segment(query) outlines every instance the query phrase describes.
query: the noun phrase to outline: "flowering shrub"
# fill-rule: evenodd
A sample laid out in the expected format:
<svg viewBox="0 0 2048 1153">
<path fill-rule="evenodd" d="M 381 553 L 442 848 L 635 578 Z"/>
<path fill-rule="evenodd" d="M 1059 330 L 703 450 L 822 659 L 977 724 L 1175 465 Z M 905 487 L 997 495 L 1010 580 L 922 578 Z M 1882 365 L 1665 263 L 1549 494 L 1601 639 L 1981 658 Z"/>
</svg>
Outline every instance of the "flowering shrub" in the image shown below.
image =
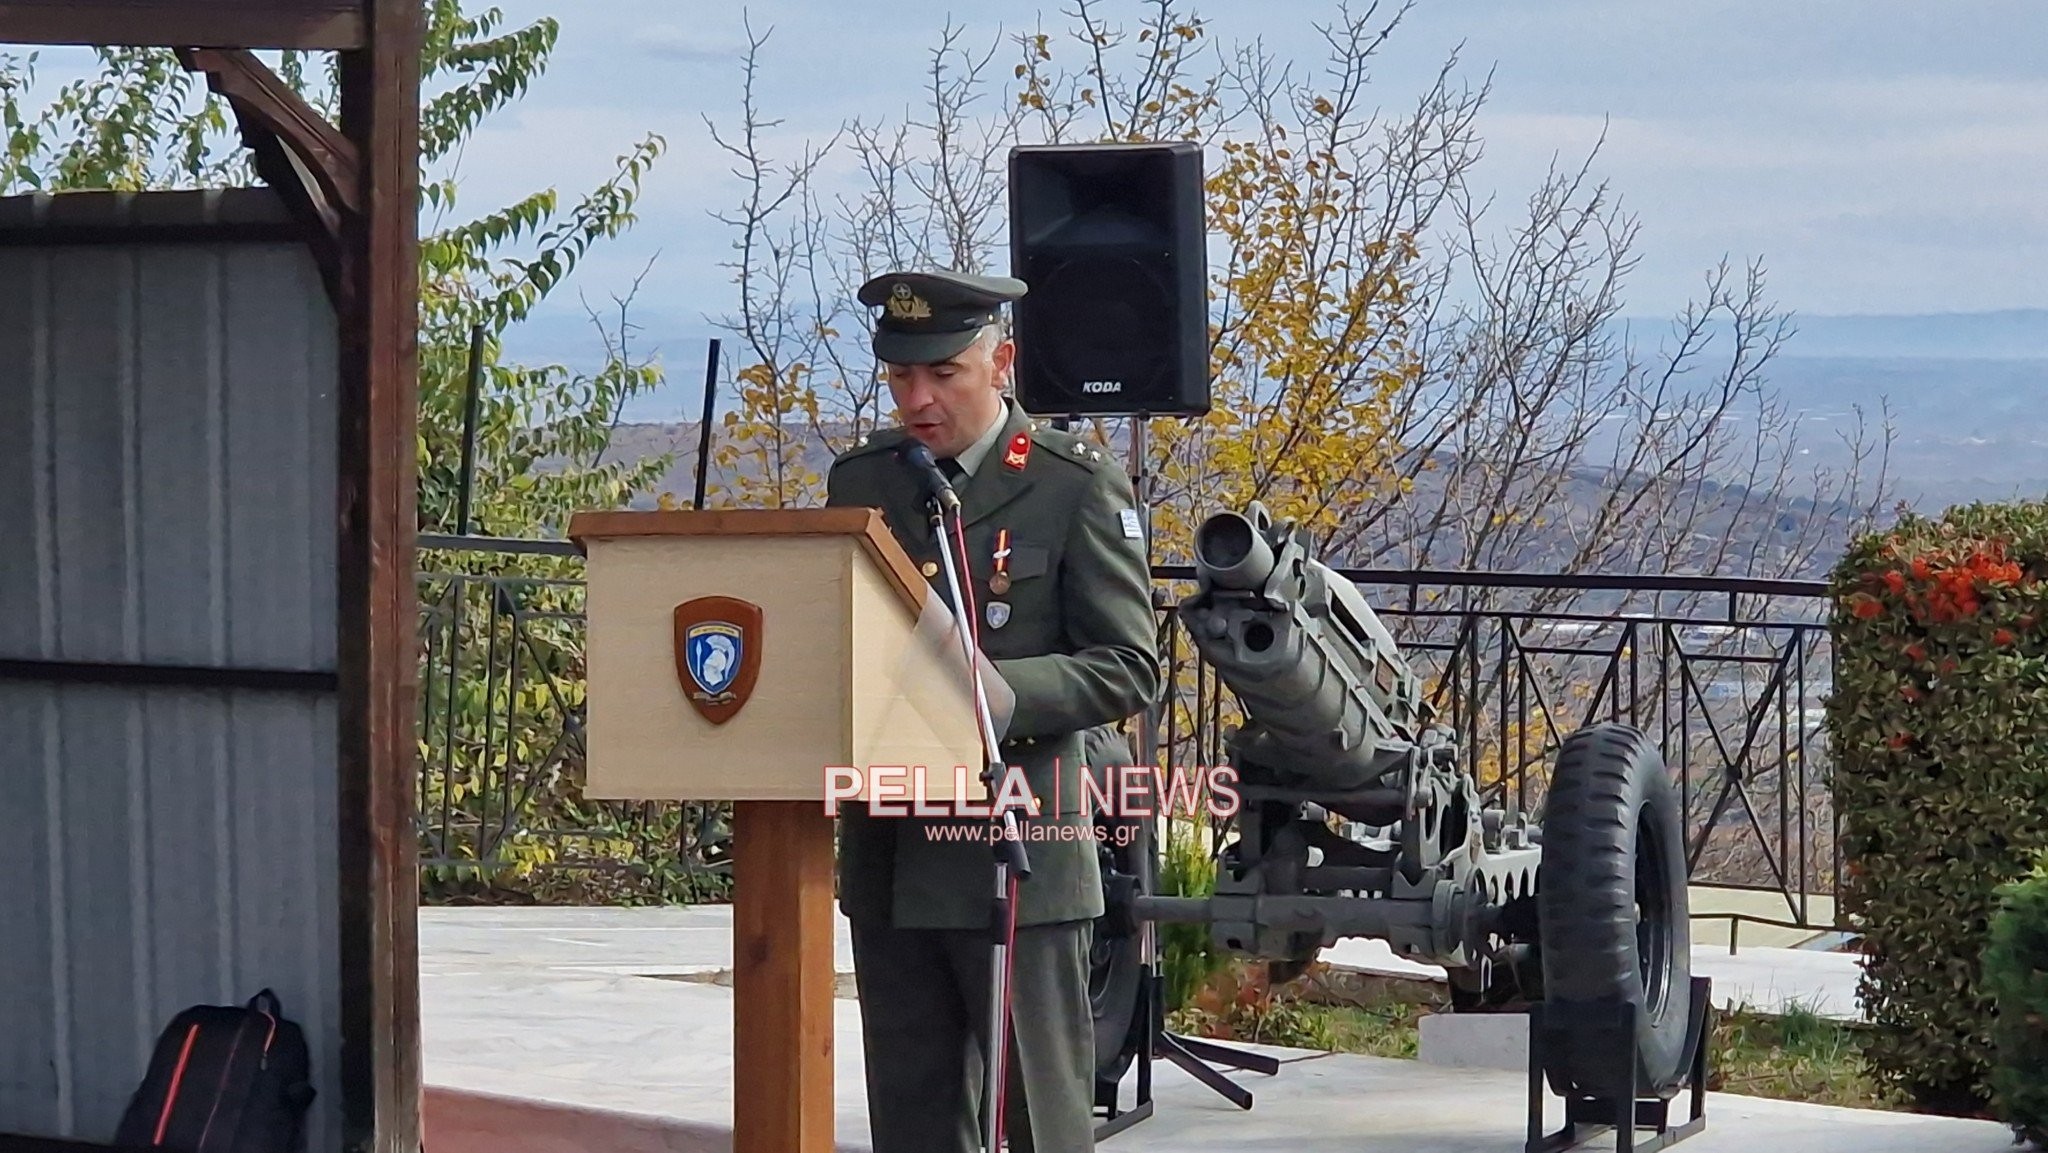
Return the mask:
<svg viewBox="0 0 2048 1153">
<path fill-rule="evenodd" d="M 1833 573 L 1834 686 L 1827 713 L 1845 878 L 1841 909 L 1861 930 L 1866 951 L 1861 993 L 1872 1022 L 1864 1055 L 1881 1087 L 1929 1111 L 1980 1115 L 1989 1107 L 1995 1004 L 1981 973 L 1998 888 L 2027 873 L 2037 852 L 2048 847 L 2048 648 L 2040 625 L 2048 616 L 2048 504 L 1955 508 L 1937 521 L 1906 513 L 1891 530 L 1854 541 Z"/>
</svg>

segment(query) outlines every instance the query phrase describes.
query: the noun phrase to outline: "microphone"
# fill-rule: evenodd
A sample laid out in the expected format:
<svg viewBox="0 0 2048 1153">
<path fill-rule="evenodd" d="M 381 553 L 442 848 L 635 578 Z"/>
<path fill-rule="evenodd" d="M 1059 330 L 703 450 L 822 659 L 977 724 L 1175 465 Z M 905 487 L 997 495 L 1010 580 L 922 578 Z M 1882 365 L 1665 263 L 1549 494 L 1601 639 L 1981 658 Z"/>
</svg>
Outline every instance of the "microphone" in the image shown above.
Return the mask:
<svg viewBox="0 0 2048 1153">
<path fill-rule="evenodd" d="M 949 480 L 938 466 L 935 458 L 929 447 L 916 440 L 910 440 L 899 451 L 899 457 L 910 467 L 921 475 L 928 497 L 937 501 L 943 510 L 950 512 L 958 512 L 960 501 Z"/>
</svg>

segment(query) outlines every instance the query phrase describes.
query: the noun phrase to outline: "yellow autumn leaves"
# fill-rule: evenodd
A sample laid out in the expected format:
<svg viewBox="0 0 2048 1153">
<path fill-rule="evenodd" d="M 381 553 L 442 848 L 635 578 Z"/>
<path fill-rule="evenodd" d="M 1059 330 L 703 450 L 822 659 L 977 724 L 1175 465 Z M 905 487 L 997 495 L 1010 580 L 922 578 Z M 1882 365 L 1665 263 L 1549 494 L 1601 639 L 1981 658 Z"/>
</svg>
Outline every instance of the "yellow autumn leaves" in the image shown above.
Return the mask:
<svg viewBox="0 0 2048 1153">
<path fill-rule="evenodd" d="M 1160 422 L 1153 434 L 1163 499 L 1155 511 L 1161 559 L 1185 557 L 1193 526 L 1211 512 L 1260 500 L 1279 518 L 1296 520 L 1314 534 L 1336 527 L 1359 502 L 1377 498 L 1392 484 L 1392 415 L 1396 398 L 1419 374 L 1403 340 L 1409 295 L 1402 274 L 1420 255 L 1412 236 L 1378 237 L 1360 217 L 1352 176 L 1328 148 L 1301 155 L 1287 145 L 1284 128 L 1273 124 L 1269 141 L 1224 143 L 1224 162 L 1207 181 L 1211 224 L 1226 252 L 1212 282 L 1212 411 L 1199 422 Z M 1327 111 L 1330 102 L 1318 97 L 1313 108 Z"/>
</svg>

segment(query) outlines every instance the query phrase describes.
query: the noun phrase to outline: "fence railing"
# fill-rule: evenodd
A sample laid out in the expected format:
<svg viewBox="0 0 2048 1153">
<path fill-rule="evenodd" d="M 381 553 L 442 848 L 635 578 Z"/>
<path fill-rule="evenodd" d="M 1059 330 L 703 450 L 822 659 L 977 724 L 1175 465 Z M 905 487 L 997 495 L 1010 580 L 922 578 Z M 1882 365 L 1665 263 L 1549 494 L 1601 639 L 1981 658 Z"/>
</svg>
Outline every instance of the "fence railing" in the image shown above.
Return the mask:
<svg viewBox="0 0 2048 1153">
<path fill-rule="evenodd" d="M 1693 882 L 1776 894 L 1768 920 L 1829 930 L 1840 876 L 1822 708 L 1831 668 L 1822 583 L 1738 579 L 1347 570 L 1421 675 L 1442 720 L 1456 730 L 1488 802 L 1540 814 L 1547 761 L 1564 735 L 1597 719 L 1627 721 L 1656 737 L 1681 789 Z M 462 895 L 488 883 L 541 899 L 695 899 L 723 884 L 725 823 L 718 805 L 588 802 L 581 797 L 583 692 L 581 562 L 565 543 L 422 537 L 420 848 L 430 898 Z M 1171 606 L 1192 585 L 1188 569 L 1160 567 L 1154 576 L 1166 593 L 1160 630 L 1170 692 L 1159 717 L 1160 759 L 1176 766 L 1221 764 L 1235 702 L 1194 654 Z"/>
<path fill-rule="evenodd" d="M 655 901 L 702 898 L 722 890 L 724 817 L 718 805 L 585 800 L 581 791 L 584 757 L 583 594 L 578 553 L 566 542 L 422 537 L 419 570 L 420 646 L 418 829 L 424 900 L 477 898 L 581 901 Z"/>
<path fill-rule="evenodd" d="M 1840 875 L 1823 713 L 1832 670 L 1822 582 L 1667 576 L 1601 577 L 1531 574 L 1339 570 L 1359 587 L 1423 679 L 1440 719 L 1455 729 L 1487 803 L 1540 814 L 1547 763 L 1566 734 L 1599 720 L 1628 722 L 1655 737 L 1678 783 L 1685 820 L 1685 852 L 1693 883 L 1772 893 L 1771 912 L 1750 919 L 1832 930 Z M 1168 627 L 1166 655 L 1175 694 L 1162 723 L 1162 745 L 1196 765 L 1226 760 L 1222 736 L 1232 720 L 1232 701 L 1177 627 Z M 1188 570 L 1162 569 L 1155 575 L 1179 582 L 1193 579 Z"/>
</svg>

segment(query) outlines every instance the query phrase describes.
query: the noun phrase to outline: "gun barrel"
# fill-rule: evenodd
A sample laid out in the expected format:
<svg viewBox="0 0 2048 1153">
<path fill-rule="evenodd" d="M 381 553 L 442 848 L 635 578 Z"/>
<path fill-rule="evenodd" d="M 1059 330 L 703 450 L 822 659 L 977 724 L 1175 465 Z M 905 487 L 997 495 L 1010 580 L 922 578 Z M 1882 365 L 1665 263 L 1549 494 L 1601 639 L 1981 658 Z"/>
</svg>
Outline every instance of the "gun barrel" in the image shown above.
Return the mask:
<svg viewBox="0 0 2048 1153">
<path fill-rule="evenodd" d="M 1195 559 L 1198 572 L 1212 585 L 1235 590 L 1248 590 L 1262 587 L 1271 574 L 1275 561 L 1271 548 L 1249 519 L 1239 513 L 1226 511 L 1208 517 L 1197 530 L 1195 541 Z"/>
<path fill-rule="evenodd" d="M 1420 684 L 1387 630 L 1352 583 L 1314 557 L 1304 536 L 1289 525 L 1273 526 L 1262 505 L 1254 504 L 1247 513 L 1219 512 L 1202 521 L 1193 544 L 1203 588 L 1180 605 L 1190 639 L 1244 708 L 1246 722 L 1232 737 L 1232 750 L 1248 785 L 1266 783 L 1266 775 L 1334 790 L 1364 789 L 1404 763 L 1422 719 Z"/>
</svg>

